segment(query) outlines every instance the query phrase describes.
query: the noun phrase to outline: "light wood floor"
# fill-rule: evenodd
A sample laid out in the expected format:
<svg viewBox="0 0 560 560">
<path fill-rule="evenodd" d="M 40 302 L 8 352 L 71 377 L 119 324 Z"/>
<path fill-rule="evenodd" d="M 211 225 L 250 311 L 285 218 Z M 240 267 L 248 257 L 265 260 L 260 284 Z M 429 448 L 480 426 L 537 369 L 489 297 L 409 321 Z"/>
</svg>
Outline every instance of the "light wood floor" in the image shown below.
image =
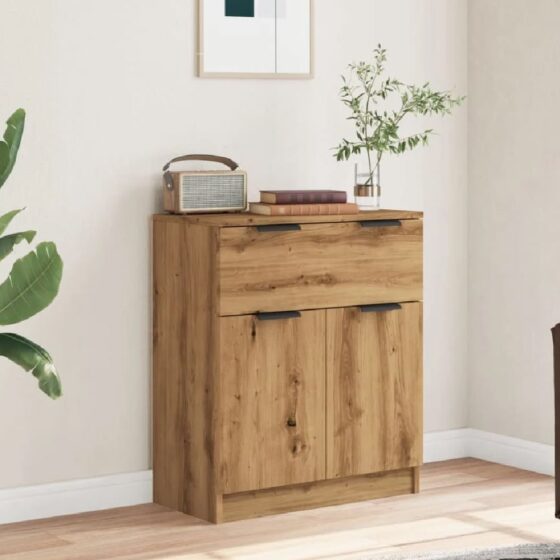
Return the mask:
<svg viewBox="0 0 560 560">
<path fill-rule="evenodd" d="M 554 519 L 553 478 L 471 459 L 429 464 L 422 470 L 422 490 L 420 494 L 287 514 L 214 526 L 154 505 L 148 505 L 0 526 L 0 559 L 21 560 L 168 560 L 219 560 L 240 559 L 247 560 L 354 559 L 384 551 L 408 552 L 413 559 L 415 552 L 560 541 L 560 520 Z"/>
</svg>

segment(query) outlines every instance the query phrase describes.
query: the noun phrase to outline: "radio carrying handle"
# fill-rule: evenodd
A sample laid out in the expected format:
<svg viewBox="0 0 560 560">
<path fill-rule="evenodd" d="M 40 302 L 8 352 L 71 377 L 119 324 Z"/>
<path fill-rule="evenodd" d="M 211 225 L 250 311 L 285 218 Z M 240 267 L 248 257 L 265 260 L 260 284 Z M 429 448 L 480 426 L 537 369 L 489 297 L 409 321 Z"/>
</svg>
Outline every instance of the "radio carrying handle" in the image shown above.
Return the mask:
<svg viewBox="0 0 560 560">
<path fill-rule="evenodd" d="M 169 161 L 163 168 L 165 184 L 168 190 L 173 190 L 172 176 L 169 170 L 170 165 L 176 162 L 185 161 L 204 161 L 220 163 L 228 167 L 233 171 L 239 167 L 238 164 L 229 158 L 225 157 L 206 154 L 190 154 L 176 157 Z"/>
</svg>

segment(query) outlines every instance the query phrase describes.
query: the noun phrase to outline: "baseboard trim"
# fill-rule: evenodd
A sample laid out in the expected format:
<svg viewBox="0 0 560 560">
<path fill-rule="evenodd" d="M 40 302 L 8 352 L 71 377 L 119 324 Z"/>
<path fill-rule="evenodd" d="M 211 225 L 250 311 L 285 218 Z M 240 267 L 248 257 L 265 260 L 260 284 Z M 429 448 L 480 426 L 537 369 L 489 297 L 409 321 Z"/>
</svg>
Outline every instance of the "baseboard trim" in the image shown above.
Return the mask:
<svg viewBox="0 0 560 560">
<path fill-rule="evenodd" d="M 0 524 L 52 517 L 148 503 L 152 501 L 152 471 L 141 471 L 87 479 L 74 480 L 41 485 L 0 490 Z"/>
<path fill-rule="evenodd" d="M 0 490 L 0 524 L 16 522 L 148 503 L 152 502 L 152 471 L 141 471 L 137 472 L 33 486 Z M 465 428 L 454 430 L 426 433 L 424 437 L 424 459 L 425 463 L 470 457 L 489 461 L 549 475 L 554 475 L 554 446 L 537 443 L 478 430 Z"/>
<path fill-rule="evenodd" d="M 467 457 L 471 457 L 514 467 L 552 476 L 554 475 L 554 446 L 529 441 L 474 429 L 464 429 L 430 433 L 426 433 L 424 439 L 424 459 L 426 463 Z"/>
<path fill-rule="evenodd" d="M 464 458 L 469 456 L 469 429 L 457 429 L 453 430 L 425 433 L 424 436 L 424 462 L 426 463 Z"/>
<path fill-rule="evenodd" d="M 470 456 L 480 459 L 552 476 L 554 476 L 555 461 L 554 446 L 529 441 L 469 428 L 469 448 L 471 452 Z"/>
</svg>

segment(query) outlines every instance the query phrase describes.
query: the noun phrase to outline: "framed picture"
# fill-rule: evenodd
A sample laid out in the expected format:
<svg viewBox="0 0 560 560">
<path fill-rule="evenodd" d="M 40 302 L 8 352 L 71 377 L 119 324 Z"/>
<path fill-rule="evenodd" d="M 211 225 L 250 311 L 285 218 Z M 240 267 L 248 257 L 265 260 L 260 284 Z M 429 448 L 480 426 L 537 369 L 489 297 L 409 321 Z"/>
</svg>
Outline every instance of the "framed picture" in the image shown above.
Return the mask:
<svg viewBox="0 0 560 560">
<path fill-rule="evenodd" d="M 199 0 L 198 73 L 199 77 L 280 78 L 311 78 L 313 73 L 312 25 L 313 13 L 313 0 Z"/>
</svg>

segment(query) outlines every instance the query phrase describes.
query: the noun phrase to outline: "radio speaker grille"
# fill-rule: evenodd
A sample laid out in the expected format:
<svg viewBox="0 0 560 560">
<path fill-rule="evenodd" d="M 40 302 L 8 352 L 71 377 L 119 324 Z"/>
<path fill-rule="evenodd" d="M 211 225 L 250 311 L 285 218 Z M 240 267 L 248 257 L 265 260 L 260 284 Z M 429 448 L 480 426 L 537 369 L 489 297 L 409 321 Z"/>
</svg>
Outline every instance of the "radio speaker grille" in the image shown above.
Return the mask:
<svg viewBox="0 0 560 560">
<path fill-rule="evenodd" d="M 246 204 L 245 195 L 245 175 L 200 175 L 181 175 L 181 206 L 182 210 L 188 210 L 220 208 L 245 209 Z"/>
</svg>

